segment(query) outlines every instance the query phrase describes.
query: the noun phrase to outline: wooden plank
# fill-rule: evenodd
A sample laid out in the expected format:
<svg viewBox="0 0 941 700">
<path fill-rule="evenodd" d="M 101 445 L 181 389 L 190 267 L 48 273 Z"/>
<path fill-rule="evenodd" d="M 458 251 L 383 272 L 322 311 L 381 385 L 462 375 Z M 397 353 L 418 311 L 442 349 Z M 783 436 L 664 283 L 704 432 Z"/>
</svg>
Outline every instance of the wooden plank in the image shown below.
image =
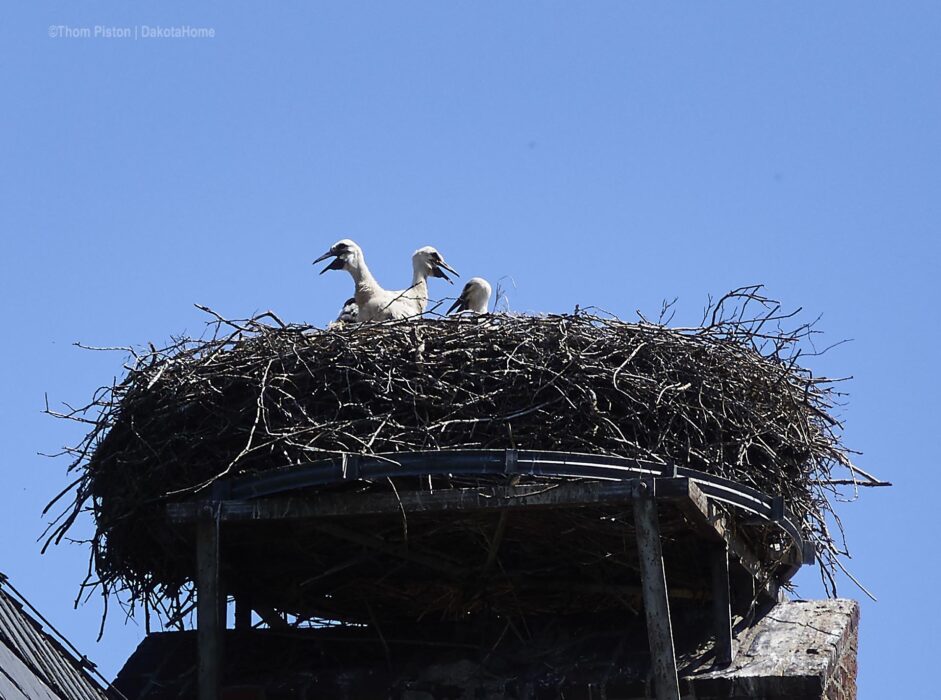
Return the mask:
<svg viewBox="0 0 941 700">
<path fill-rule="evenodd" d="M 595 481 L 589 482 L 482 487 L 425 491 L 314 494 L 304 497 L 273 497 L 248 500 L 222 500 L 219 516 L 222 521 L 307 519 L 409 513 L 432 513 L 454 511 L 506 510 L 540 508 L 584 507 L 611 505 L 629 505 L 637 478 L 626 481 Z M 715 542 L 725 542 L 728 532 L 724 518 L 692 479 L 683 477 L 657 480 L 657 500 L 673 502 L 683 510 L 692 526 L 704 537 Z M 167 504 L 167 513 L 170 520 L 177 523 L 194 522 L 198 516 L 199 504 L 191 502 Z"/>
<path fill-rule="evenodd" d="M 218 523 L 213 516 L 213 508 L 204 504 L 197 526 L 196 548 L 197 560 L 197 633 L 198 655 L 198 700 L 217 700 L 220 696 L 220 687 L 222 674 L 224 618 L 221 614 L 223 600 L 220 583 L 220 556 Z"/>
<path fill-rule="evenodd" d="M 728 549 L 724 544 L 715 546 L 710 554 L 710 561 L 712 592 L 713 621 L 715 636 L 715 667 L 726 667 L 733 661 L 734 655 L 732 632 L 730 589 Z"/>
<path fill-rule="evenodd" d="M 676 700 L 680 698 L 671 620 L 659 531 L 656 500 L 654 496 L 654 481 L 638 483 L 633 497 L 636 535 L 642 584 L 642 592 L 657 700 Z"/>
<path fill-rule="evenodd" d="M 758 557 L 751 551 L 750 547 L 730 530 L 723 514 L 699 488 L 696 483 L 688 479 L 675 479 L 670 482 L 658 482 L 658 486 L 683 513 L 690 524 L 700 535 L 714 543 L 726 546 L 729 552 L 734 558 L 735 565 L 740 567 L 753 579 L 760 580 L 763 567 Z M 776 599 L 778 594 L 778 584 L 772 581 L 764 585 L 761 592 L 771 599 Z"/>
<path fill-rule="evenodd" d="M 220 519 L 224 521 L 301 519 L 346 516 L 396 514 L 402 512 L 417 513 L 590 506 L 604 504 L 630 504 L 634 480 L 623 482 L 591 482 L 550 485 L 536 484 L 513 486 L 500 486 L 391 493 L 382 492 L 359 494 L 348 493 L 311 495 L 305 498 L 291 497 L 275 497 L 241 501 L 228 500 L 221 503 Z M 180 523 L 195 521 L 198 513 L 198 503 L 168 503 L 167 512 L 171 521 Z"/>
<path fill-rule="evenodd" d="M 676 503 L 677 507 L 683 512 L 691 526 L 704 538 L 715 543 L 724 543 L 728 533 L 725 520 L 710 503 L 707 496 L 700 490 L 696 483 L 687 478 L 677 478 L 669 480 L 661 480 L 657 482 L 657 500 L 669 500 Z"/>
</svg>

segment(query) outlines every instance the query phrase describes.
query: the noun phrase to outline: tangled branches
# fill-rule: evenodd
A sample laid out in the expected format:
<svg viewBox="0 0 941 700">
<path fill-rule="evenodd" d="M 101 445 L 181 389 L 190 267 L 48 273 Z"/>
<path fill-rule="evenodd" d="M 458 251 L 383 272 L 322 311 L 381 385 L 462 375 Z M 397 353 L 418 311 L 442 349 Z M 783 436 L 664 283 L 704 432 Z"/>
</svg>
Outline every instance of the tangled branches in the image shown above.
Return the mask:
<svg viewBox="0 0 941 700">
<path fill-rule="evenodd" d="M 161 528 L 163 508 L 168 499 L 187 497 L 221 475 L 252 472 L 307 462 L 338 453 L 372 454 L 433 449 L 511 448 L 596 453 L 671 462 L 747 483 L 767 493 L 783 495 L 817 548 L 829 583 L 845 545 L 828 529 L 834 520 L 829 498 L 838 484 L 873 481 L 850 463 L 831 410 L 837 395 L 832 381 L 814 377 L 796 363 L 813 330 L 811 324 L 784 331 L 780 325 L 792 317 L 752 288 L 735 291 L 708 308 L 701 327 L 671 328 L 660 322 L 629 323 L 589 312 L 543 317 L 499 315 L 347 326 L 328 329 L 285 325 L 272 314 L 239 323 L 216 317 L 210 339 L 180 339 L 167 347 L 136 354 L 122 383 L 98 391 L 90 405 L 69 416 L 90 420 L 91 430 L 74 452 L 74 483 L 59 496 L 75 496 L 51 530 L 51 542 L 63 538 L 82 509 L 92 508 L 97 528 L 92 543 L 95 582 L 108 590 L 125 587 L 133 600 L 151 601 L 185 584 L 186 570 L 173 553 L 172 536 Z"/>
</svg>

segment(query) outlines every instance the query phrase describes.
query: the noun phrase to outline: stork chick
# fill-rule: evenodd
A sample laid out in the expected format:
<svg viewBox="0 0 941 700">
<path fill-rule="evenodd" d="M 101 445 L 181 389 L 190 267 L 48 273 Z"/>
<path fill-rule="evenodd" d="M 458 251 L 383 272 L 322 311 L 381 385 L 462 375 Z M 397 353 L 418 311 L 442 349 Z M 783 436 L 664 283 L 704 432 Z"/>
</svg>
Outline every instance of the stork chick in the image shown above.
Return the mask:
<svg viewBox="0 0 941 700">
<path fill-rule="evenodd" d="M 335 321 L 331 322 L 328 326 L 332 327 L 349 323 L 356 323 L 358 320 L 358 306 L 354 296 L 345 301 Z"/>
<path fill-rule="evenodd" d="M 383 290 L 368 269 L 362 249 L 353 241 L 349 239 L 342 239 L 332 245 L 327 252 L 312 262 L 316 264 L 330 257 L 334 258 L 320 273 L 321 275 L 330 270 L 346 270 L 351 276 L 354 282 L 355 292 L 353 299 L 358 309 L 357 315 L 361 316 L 359 309 L 365 301 Z"/>
<path fill-rule="evenodd" d="M 356 322 L 358 315 L 358 306 L 354 296 L 345 301 L 343 306 L 336 320 L 340 322 Z"/>
<path fill-rule="evenodd" d="M 474 277 L 469 280 L 464 287 L 461 294 L 448 310 L 447 313 L 457 310 L 459 313 L 466 312 L 478 314 L 486 314 L 492 290 L 491 286 L 484 278 L 478 277 Z"/>
<path fill-rule="evenodd" d="M 358 322 L 371 322 L 414 317 L 424 312 L 428 302 L 427 276 L 441 277 L 451 283 L 443 268 L 457 275 L 456 271 L 445 263 L 439 252 L 429 246 L 418 250 L 412 255 L 413 269 L 413 283 L 407 290 L 392 291 L 383 289 L 369 271 L 361 248 L 351 240 L 344 239 L 334 244 L 326 253 L 313 262 L 317 263 L 333 255 L 334 260 L 321 271 L 345 269 L 353 278 L 355 286 L 354 299 L 358 309 Z"/>
<path fill-rule="evenodd" d="M 426 310 L 429 298 L 428 293 L 427 280 L 429 276 L 445 279 L 450 285 L 454 283 L 443 270 L 447 270 L 456 276 L 460 274 L 446 263 L 438 251 L 433 246 L 425 246 L 415 251 L 412 256 L 413 272 L 413 278 L 411 288 L 401 291 L 403 303 L 407 299 L 407 306 L 411 306 L 413 315 L 421 314 Z"/>
</svg>

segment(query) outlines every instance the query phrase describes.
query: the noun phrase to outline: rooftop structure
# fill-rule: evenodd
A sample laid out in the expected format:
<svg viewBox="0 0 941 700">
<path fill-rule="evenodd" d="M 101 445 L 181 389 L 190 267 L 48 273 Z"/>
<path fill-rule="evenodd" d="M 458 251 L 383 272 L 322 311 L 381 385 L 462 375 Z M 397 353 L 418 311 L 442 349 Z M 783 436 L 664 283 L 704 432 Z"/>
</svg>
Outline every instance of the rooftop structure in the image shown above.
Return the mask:
<svg viewBox="0 0 941 700">
<path fill-rule="evenodd" d="M 88 673 L 93 667 L 84 657 L 78 657 L 64 647 L 58 639 L 40 624 L 38 612 L 16 591 L 4 575 L 0 573 L 0 697 L 4 700 L 105 700 L 104 692 Z"/>
</svg>

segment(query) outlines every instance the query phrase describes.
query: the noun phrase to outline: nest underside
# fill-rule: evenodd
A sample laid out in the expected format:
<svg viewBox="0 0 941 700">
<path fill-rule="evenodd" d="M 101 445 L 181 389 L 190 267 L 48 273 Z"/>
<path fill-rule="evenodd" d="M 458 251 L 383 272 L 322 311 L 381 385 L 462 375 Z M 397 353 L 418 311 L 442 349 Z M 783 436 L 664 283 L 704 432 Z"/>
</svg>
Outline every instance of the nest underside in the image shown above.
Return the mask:
<svg viewBox="0 0 941 700">
<path fill-rule="evenodd" d="M 793 347 L 810 331 L 769 331 L 769 315 L 746 321 L 739 310 L 730 318 L 716 318 L 701 327 L 678 329 L 651 323 L 631 323 L 584 313 L 555 316 L 494 315 L 317 328 L 260 322 L 218 323 L 211 338 L 178 340 L 168 347 L 137 354 L 123 382 L 99 392 L 91 407 L 99 411 L 85 442 L 76 449 L 75 501 L 53 535 L 62 538 L 81 508 L 93 508 L 97 530 L 92 540 L 94 574 L 88 582 L 126 590 L 134 600 L 153 604 L 170 591 L 178 592 L 191 575 L 191 554 L 178 555 L 178 537 L 164 525 L 167 501 L 187 498 L 219 476 L 251 473 L 314 461 L 340 453 L 369 454 L 424 450 L 507 448 L 592 453 L 674 463 L 738 481 L 772 495 L 782 495 L 826 565 L 843 550 L 827 525 L 835 469 L 852 469 L 832 414 L 835 393 L 832 384 L 797 366 Z M 365 488 L 392 488 L 384 481 Z M 418 481 L 403 488 L 423 488 Z"/>
</svg>

